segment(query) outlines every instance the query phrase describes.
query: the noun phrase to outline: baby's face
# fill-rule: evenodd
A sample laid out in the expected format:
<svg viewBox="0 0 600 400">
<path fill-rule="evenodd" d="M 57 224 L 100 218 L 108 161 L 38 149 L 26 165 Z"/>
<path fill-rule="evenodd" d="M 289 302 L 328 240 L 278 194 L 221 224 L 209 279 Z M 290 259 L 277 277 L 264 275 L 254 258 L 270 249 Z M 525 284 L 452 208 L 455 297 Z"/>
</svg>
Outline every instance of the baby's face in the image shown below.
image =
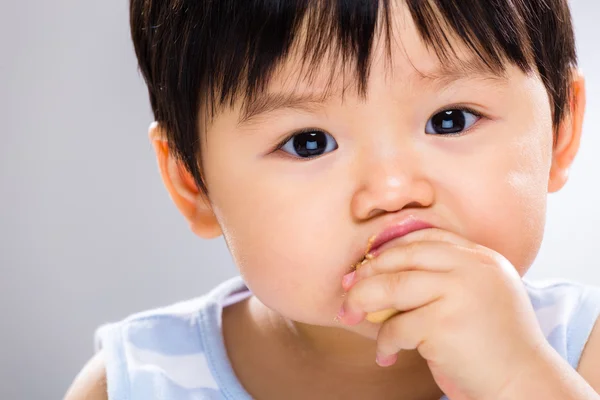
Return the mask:
<svg viewBox="0 0 600 400">
<path fill-rule="evenodd" d="M 362 256 L 368 239 L 398 219 L 413 216 L 497 251 L 509 259 L 521 275 L 526 271 L 538 252 L 543 233 L 553 141 L 551 110 L 546 90 L 538 76 L 527 76 L 515 67 L 508 67 L 505 80 L 473 74 L 457 81 L 424 79 L 417 71 L 430 75 L 440 67 L 438 58 L 422 45 L 411 23 L 399 31 L 405 49 L 395 49 L 389 67 L 382 42 L 377 39 L 366 99 L 360 98 L 353 89 L 345 92 L 344 102 L 338 92 L 341 82 L 331 88 L 331 96 L 321 103 L 313 102 L 264 112 L 240 124 L 241 108 L 221 111 L 205 132 L 207 141 L 202 140 L 203 167 L 211 201 L 235 261 L 251 290 L 265 305 L 294 320 L 311 324 L 330 325 L 342 302 L 341 278 Z M 298 80 L 297 64 L 292 58 L 275 76 L 267 93 L 283 97 L 293 93 L 305 96 L 322 94 L 331 68 L 325 68 L 312 84 Z"/>
</svg>

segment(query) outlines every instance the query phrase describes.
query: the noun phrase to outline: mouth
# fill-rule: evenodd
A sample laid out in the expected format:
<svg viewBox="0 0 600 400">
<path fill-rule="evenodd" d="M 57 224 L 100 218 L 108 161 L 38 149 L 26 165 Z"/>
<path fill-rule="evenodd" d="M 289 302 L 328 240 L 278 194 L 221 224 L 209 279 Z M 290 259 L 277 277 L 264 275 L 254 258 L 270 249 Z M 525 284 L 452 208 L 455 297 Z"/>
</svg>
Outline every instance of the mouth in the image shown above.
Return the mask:
<svg viewBox="0 0 600 400">
<path fill-rule="evenodd" d="M 418 219 L 413 217 L 404 219 L 389 226 L 380 233 L 369 238 L 365 252 L 361 260 L 355 264 L 353 266 L 352 270 L 355 270 L 364 264 L 369 260 L 375 257 L 388 248 L 393 246 L 395 241 L 413 232 L 434 227 L 433 225 Z"/>
<path fill-rule="evenodd" d="M 378 236 L 374 235 L 369 238 L 368 242 L 367 247 L 363 256 L 362 259 L 352 266 L 351 270 L 353 271 L 357 269 L 371 259 L 375 257 L 374 256 L 371 252 L 371 250 L 375 241 L 377 237 Z"/>
</svg>

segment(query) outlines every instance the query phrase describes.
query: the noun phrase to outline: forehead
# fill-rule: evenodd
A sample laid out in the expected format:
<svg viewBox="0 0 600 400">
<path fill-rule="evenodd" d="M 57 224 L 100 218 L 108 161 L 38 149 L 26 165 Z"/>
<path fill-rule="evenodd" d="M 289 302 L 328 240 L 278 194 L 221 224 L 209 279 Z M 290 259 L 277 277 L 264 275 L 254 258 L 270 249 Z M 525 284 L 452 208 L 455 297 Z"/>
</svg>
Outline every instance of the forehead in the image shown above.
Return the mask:
<svg viewBox="0 0 600 400">
<path fill-rule="evenodd" d="M 473 79 L 488 79 L 500 82 L 509 78 L 507 70 L 510 66 L 506 64 L 500 68 L 487 64 L 461 41 L 455 38 L 449 38 L 451 54 L 447 59 L 441 59 L 437 53 L 421 39 L 410 17 L 395 30 L 388 45 L 386 37 L 381 34 L 374 37 L 373 49 L 369 62 L 369 75 L 375 72 L 386 74 L 386 78 L 391 80 L 427 84 L 446 85 L 456 80 Z M 354 63 L 331 51 L 316 62 L 307 61 L 301 52 L 295 52 L 280 63 L 269 80 L 265 90 L 285 91 L 296 90 L 309 87 L 316 91 L 326 92 L 355 89 L 358 84 L 357 73 Z"/>
<path fill-rule="evenodd" d="M 297 28 L 289 27 L 290 36 L 278 43 L 272 38 L 267 40 L 262 36 L 239 37 L 238 40 L 245 40 L 250 48 L 246 51 L 245 61 L 215 72 L 220 78 L 212 81 L 201 101 L 205 111 L 200 118 L 208 122 L 224 110 L 240 110 L 242 120 L 274 104 L 281 108 L 283 103 L 297 102 L 297 95 L 309 94 L 311 101 L 318 97 L 356 95 L 366 99 L 370 76 L 374 74 L 398 85 L 409 85 L 411 90 L 419 91 L 423 85 L 439 88 L 462 79 L 482 79 L 498 84 L 506 83 L 508 70 L 516 66 L 526 74 L 532 72 L 522 51 L 512 53 L 502 39 L 494 36 L 501 27 L 491 29 L 482 18 L 448 16 L 449 20 L 440 16 L 440 11 L 427 1 L 418 4 L 401 1 L 389 1 L 389 8 L 380 8 L 378 18 L 371 19 L 372 25 L 362 25 L 364 15 L 357 14 L 328 11 L 324 17 L 304 17 Z M 509 14 L 508 19 L 516 17 Z"/>
<path fill-rule="evenodd" d="M 372 53 L 369 62 L 371 69 L 382 70 L 377 66 L 384 65 L 383 69 L 391 78 L 408 81 L 415 79 L 434 80 L 447 78 L 452 79 L 463 78 L 470 75 L 474 78 L 481 77 L 505 77 L 505 69 L 500 66 L 487 63 L 485 55 L 478 54 L 466 45 L 464 38 L 458 37 L 455 31 L 448 26 L 444 19 L 440 17 L 436 22 L 440 37 L 444 38 L 447 43 L 440 43 L 438 48 L 444 48 L 443 58 L 441 53 L 426 43 L 418 29 L 404 1 L 392 2 L 389 20 L 389 30 L 384 30 L 382 26 L 374 32 Z M 301 51 L 296 51 L 284 62 L 278 74 L 274 76 L 273 85 L 281 85 L 282 81 L 289 85 L 290 77 L 297 77 L 299 82 L 314 83 L 318 86 L 326 86 L 332 77 L 352 77 L 354 63 L 343 60 L 333 48 L 317 63 L 306 62 Z"/>
<path fill-rule="evenodd" d="M 427 88 L 440 90 L 456 81 L 483 80 L 494 85 L 505 85 L 511 76 L 507 71 L 511 66 L 500 68 L 488 65 L 451 32 L 446 33 L 449 44 L 449 57 L 441 59 L 436 51 L 424 42 L 406 7 L 394 7 L 390 20 L 391 32 L 377 30 L 373 40 L 373 47 L 369 63 L 369 75 L 384 74 L 388 84 L 405 86 L 415 90 Z M 256 115 L 274 108 L 293 107 L 301 103 L 309 104 L 323 102 L 332 97 L 352 96 L 357 94 L 359 81 L 354 63 L 344 59 L 334 48 L 330 49 L 316 62 L 307 57 L 303 47 L 296 46 L 291 54 L 279 64 L 263 90 L 246 100 L 241 109 L 240 122 L 245 122 Z M 301 30 L 304 39 L 310 40 L 306 35 L 306 30 Z"/>
</svg>

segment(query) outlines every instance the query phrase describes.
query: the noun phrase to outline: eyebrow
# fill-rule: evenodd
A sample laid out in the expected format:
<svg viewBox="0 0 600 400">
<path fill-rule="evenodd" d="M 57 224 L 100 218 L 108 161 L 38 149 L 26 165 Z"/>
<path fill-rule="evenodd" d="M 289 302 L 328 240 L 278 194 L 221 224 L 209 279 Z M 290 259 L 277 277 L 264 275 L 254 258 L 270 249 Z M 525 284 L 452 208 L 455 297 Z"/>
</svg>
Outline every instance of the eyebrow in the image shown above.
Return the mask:
<svg viewBox="0 0 600 400">
<path fill-rule="evenodd" d="M 471 60 L 470 62 L 457 63 L 453 65 L 444 66 L 431 73 L 423 73 L 417 70 L 418 79 L 427 84 L 432 85 L 441 90 L 458 81 L 471 80 L 480 80 L 489 82 L 493 84 L 501 85 L 507 83 L 508 79 L 505 71 L 494 71 L 480 60 L 475 61 Z"/>
<path fill-rule="evenodd" d="M 277 110 L 288 109 L 292 109 L 302 111 L 309 113 L 314 113 L 323 109 L 325 104 L 332 96 L 331 94 L 306 93 L 302 94 L 292 92 L 288 93 L 280 92 L 275 93 L 267 93 L 261 94 L 247 104 L 244 108 L 237 125 L 247 124 L 252 120 L 262 114 L 266 114 Z"/>
<path fill-rule="evenodd" d="M 271 93 L 267 92 L 259 95 L 245 106 L 238 121 L 238 126 L 248 124 L 258 116 L 280 110 L 289 109 L 312 113 L 322 110 L 329 99 L 333 98 L 336 93 L 298 93 L 292 92 L 288 93 L 282 92 Z M 494 85 L 503 85 L 509 80 L 504 73 L 495 72 L 481 62 L 470 62 L 454 65 L 444 66 L 430 73 L 424 73 L 416 70 L 414 79 L 422 85 L 433 87 L 438 90 L 442 90 L 459 81 L 470 80 L 478 80 L 488 82 Z"/>
</svg>

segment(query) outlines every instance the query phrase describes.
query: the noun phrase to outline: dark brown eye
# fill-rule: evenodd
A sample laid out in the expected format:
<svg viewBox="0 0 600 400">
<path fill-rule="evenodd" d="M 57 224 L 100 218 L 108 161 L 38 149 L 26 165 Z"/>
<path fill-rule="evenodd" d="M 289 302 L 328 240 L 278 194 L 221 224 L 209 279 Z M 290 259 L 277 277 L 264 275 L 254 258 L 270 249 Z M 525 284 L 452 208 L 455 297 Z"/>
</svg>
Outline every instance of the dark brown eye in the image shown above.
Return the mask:
<svg viewBox="0 0 600 400">
<path fill-rule="evenodd" d="M 321 131 L 309 131 L 296 134 L 287 141 L 280 149 L 298 158 L 310 158 L 319 156 L 326 153 L 337 149 L 337 144 L 334 138 L 330 135 Z"/>
<path fill-rule="evenodd" d="M 457 134 L 468 129 L 479 120 L 480 116 L 468 111 L 459 109 L 449 109 L 435 114 L 428 122 L 426 128 L 426 133 L 431 134 L 440 134 L 442 135 L 447 134 Z"/>
</svg>

